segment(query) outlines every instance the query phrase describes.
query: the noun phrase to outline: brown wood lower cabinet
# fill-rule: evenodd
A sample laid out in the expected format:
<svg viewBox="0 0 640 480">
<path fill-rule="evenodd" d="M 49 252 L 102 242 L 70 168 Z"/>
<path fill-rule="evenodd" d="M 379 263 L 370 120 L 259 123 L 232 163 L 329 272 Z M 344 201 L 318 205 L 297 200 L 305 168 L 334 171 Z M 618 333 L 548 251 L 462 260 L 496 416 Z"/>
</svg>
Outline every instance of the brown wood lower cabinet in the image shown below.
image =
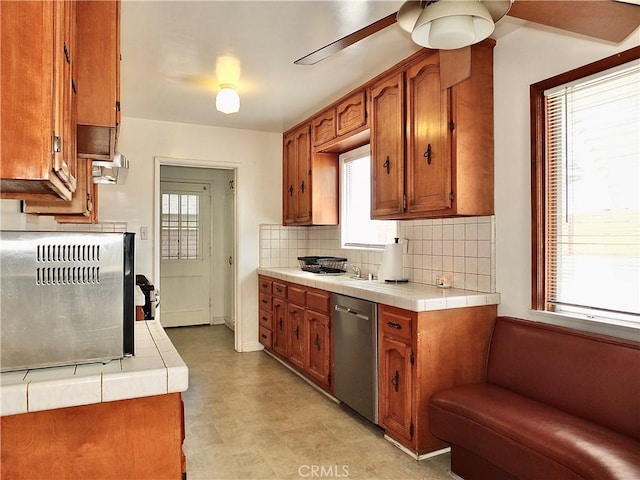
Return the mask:
<svg viewBox="0 0 640 480">
<path fill-rule="evenodd" d="M 332 394 L 332 343 L 330 310 L 331 306 L 331 294 L 325 291 L 296 284 L 284 282 L 259 275 L 259 288 L 260 292 L 259 307 L 260 342 L 270 351 L 326 391 Z M 264 301 L 267 297 L 272 300 L 272 309 L 268 311 L 269 300 Z M 265 293 L 271 288 L 272 296 Z M 272 324 L 270 329 L 265 325 Z"/>
<path fill-rule="evenodd" d="M 445 443 L 431 435 L 429 428 L 428 400 L 435 391 L 456 385 L 482 381 L 487 358 L 490 336 L 497 313 L 496 305 L 423 312 L 414 312 L 379 304 L 378 316 L 379 326 L 379 424 L 385 429 L 386 434 L 419 456 L 446 447 Z"/>
<path fill-rule="evenodd" d="M 182 449 L 184 438 L 184 426 L 183 405 L 180 393 L 162 395 L 1 417 L 1 479 L 43 479 L 47 478 L 68 479 L 181 479 L 185 471 L 185 461 Z"/>
</svg>

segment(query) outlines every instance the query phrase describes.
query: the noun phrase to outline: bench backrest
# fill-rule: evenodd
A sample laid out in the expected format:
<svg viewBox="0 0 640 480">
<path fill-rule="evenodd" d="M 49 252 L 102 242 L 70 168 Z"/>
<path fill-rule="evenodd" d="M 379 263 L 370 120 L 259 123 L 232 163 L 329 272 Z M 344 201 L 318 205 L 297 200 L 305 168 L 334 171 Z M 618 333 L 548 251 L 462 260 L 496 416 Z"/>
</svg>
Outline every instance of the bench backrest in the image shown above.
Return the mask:
<svg viewBox="0 0 640 480">
<path fill-rule="evenodd" d="M 550 405 L 566 412 L 591 421 L 640 440 L 640 343 L 507 317 L 498 317 L 491 341 L 487 372 L 487 382 Z"/>
</svg>

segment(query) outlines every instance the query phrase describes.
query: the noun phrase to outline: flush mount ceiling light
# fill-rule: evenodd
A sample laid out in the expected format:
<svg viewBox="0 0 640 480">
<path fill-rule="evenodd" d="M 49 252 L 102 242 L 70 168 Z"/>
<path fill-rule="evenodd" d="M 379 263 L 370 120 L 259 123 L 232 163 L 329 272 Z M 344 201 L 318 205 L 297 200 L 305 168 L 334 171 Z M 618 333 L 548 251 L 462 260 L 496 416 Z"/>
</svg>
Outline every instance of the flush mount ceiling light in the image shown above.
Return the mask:
<svg viewBox="0 0 640 480">
<path fill-rule="evenodd" d="M 397 16 L 398 24 L 406 31 L 410 33 L 413 41 L 417 44 L 427 48 L 448 50 L 460 48 L 480 42 L 489 36 L 494 31 L 494 23 L 508 13 L 512 0 L 440 0 L 435 2 L 407 1 L 401 7 Z"/>
<path fill-rule="evenodd" d="M 216 97 L 216 109 L 221 112 L 226 114 L 237 113 L 240 107 L 240 99 L 238 94 L 233 86 L 228 84 L 222 84 L 221 88 Z"/>
</svg>

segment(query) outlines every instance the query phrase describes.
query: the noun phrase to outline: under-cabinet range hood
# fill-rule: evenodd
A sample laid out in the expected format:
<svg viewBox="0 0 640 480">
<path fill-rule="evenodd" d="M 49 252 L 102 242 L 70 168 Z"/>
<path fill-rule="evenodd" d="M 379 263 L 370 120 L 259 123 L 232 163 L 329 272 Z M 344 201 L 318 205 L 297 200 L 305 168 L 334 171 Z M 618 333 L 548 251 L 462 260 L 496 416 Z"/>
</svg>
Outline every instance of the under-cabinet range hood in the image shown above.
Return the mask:
<svg viewBox="0 0 640 480">
<path fill-rule="evenodd" d="M 93 184 L 121 184 L 125 182 L 129 166 L 129 162 L 127 158 L 119 152 L 116 152 L 110 161 L 97 160 L 93 160 L 92 166 Z"/>
</svg>

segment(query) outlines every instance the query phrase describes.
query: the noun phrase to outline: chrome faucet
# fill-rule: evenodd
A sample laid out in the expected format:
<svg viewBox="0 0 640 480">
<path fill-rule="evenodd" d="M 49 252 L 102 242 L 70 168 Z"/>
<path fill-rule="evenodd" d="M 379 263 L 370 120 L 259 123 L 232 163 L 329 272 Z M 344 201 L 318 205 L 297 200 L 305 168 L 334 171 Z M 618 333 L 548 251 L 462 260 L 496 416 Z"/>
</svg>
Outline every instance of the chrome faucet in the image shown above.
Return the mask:
<svg viewBox="0 0 640 480">
<path fill-rule="evenodd" d="M 354 269 L 355 277 L 360 278 L 361 276 L 361 268 L 356 265 L 352 264 L 348 264 L 348 266 L 352 267 L 353 271 Z"/>
</svg>

